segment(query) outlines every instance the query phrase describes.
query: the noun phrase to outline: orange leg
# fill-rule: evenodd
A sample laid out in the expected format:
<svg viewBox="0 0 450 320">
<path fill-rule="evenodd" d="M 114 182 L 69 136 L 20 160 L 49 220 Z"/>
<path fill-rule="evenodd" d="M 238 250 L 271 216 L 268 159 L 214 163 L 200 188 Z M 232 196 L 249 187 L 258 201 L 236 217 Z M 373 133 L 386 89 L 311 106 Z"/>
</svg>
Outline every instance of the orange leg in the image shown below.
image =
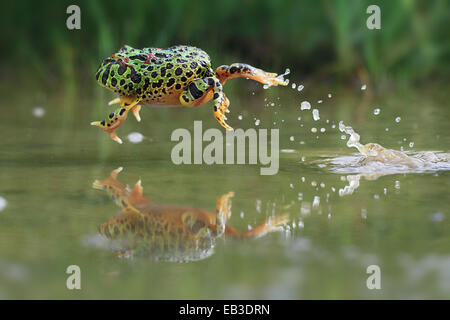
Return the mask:
<svg viewBox="0 0 450 320">
<path fill-rule="evenodd" d="M 203 79 L 197 79 L 188 84 L 181 94 L 179 100 L 182 105 L 189 106 L 197 106 L 209 101 L 211 94 L 214 102 L 214 116 L 219 123 L 227 130 L 234 130 L 226 122 L 227 118 L 224 114 L 228 112 L 229 101 L 223 91 L 223 87 L 218 78 L 213 76 Z"/>
<path fill-rule="evenodd" d="M 254 80 L 264 84 L 272 86 L 283 85 L 283 86 L 287 85 L 286 81 L 283 78 L 283 76 L 279 76 L 275 73 L 270 73 L 254 67 L 247 64 L 239 63 L 235 63 L 229 66 L 225 65 L 221 66 L 216 69 L 216 74 L 222 84 L 224 84 L 228 79 L 235 78 L 246 78 Z"/>
<path fill-rule="evenodd" d="M 273 217 L 267 221 L 249 230 L 245 231 L 239 231 L 227 225 L 226 227 L 225 234 L 227 236 L 234 236 L 244 238 L 252 238 L 259 237 L 263 236 L 268 233 L 278 231 L 280 230 L 280 226 L 288 222 L 288 215 L 277 216 Z"/>
<path fill-rule="evenodd" d="M 129 97 L 120 97 L 120 103 L 121 107 L 115 111 L 110 114 L 105 120 L 101 121 L 97 121 L 91 122 L 91 125 L 99 127 L 110 135 L 111 139 L 122 145 L 122 141 L 115 132 L 116 129 L 121 126 L 126 119 L 128 115 L 129 110 L 131 109 L 136 118 L 140 121 L 139 112 L 140 111 L 139 100 Z M 109 105 L 110 104 L 117 103 L 117 99 L 110 101 Z"/>
</svg>

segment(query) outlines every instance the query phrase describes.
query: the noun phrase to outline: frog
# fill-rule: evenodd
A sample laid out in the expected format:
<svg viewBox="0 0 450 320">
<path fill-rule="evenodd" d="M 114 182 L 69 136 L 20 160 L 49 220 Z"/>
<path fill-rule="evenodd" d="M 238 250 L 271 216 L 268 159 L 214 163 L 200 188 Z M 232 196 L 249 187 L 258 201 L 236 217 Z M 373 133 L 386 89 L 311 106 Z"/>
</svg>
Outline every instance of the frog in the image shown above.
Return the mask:
<svg viewBox="0 0 450 320">
<path fill-rule="evenodd" d="M 119 167 L 111 171 L 108 177 L 93 182 L 92 187 L 99 190 L 104 190 L 108 195 L 120 208 L 119 213 L 114 217 L 101 224 L 98 228 L 98 232 L 101 237 L 114 243 L 114 255 L 118 258 L 145 258 L 155 261 L 178 262 L 191 262 L 206 259 L 214 253 L 215 244 L 218 239 L 231 237 L 245 239 L 261 237 L 269 233 L 282 230 L 282 226 L 288 222 L 288 214 L 275 215 L 256 227 L 243 231 L 234 228 L 228 224 L 231 214 L 231 199 L 235 192 L 228 192 L 222 195 L 217 199 L 215 212 L 207 209 L 196 208 L 191 206 L 168 204 L 157 204 L 143 194 L 144 189 L 141 180 L 137 181 L 133 188 L 125 187 L 117 178 L 123 167 Z"/>
<path fill-rule="evenodd" d="M 140 49 L 136 49 L 128 45 L 123 45 L 118 51 L 102 61 L 95 75 L 97 82 L 102 86 L 114 92 L 118 97 L 110 101 L 109 105 L 119 104 L 119 108 L 112 112 L 103 121 L 92 121 L 91 125 L 99 127 L 104 131 L 108 133 L 111 139 L 121 144 L 123 140 L 115 132 L 126 120 L 130 110 L 138 122 L 141 122 L 140 110 L 143 105 L 154 106 L 173 106 L 196 107 L 206 104 L 209 100 L 213 100 L 213 114 L 222 127 L 228 130 L 234 130 L 227 122 L 226 113 L 230 112 L 229 108 L 230 102 L 224 92 L 223 87 L 226 81 L 233 78 L 245 78 L 254 80 L 264 84 L 266 88 L 270 86 L 287 85 L 287 81 L 280 75 L 267 72 L 244 63 L 233 63 L 229 65 L 223 65 L 213 70 L 210 57 L 206 52 L 196 47 L 184 45 L 177 45 L 165 49 L 152 47 Z"/>
</svg>

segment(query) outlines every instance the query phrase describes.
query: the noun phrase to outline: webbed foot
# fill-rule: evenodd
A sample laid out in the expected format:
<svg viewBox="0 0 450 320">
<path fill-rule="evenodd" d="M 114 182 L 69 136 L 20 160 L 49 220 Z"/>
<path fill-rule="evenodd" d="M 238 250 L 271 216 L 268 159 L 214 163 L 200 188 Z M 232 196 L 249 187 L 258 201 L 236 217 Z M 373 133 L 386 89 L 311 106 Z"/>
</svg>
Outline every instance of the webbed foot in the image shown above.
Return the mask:
<svg viewBox="0 0 450 320">
<path fill-rule="evenodd" d="M 105 120 L 101 121 L 97 121 L 91 122 L 91 125 L 96 126 L 97 126 L 108 133 L 110 135 L 111 139 L 119 143 L 120 144 L 122 144 L 122 140 L 118 137 L 115 131 L 126 119 L 129 111 L 124 108 L 118 108 L 118 109 L 110 114 Z"/>
</svg>

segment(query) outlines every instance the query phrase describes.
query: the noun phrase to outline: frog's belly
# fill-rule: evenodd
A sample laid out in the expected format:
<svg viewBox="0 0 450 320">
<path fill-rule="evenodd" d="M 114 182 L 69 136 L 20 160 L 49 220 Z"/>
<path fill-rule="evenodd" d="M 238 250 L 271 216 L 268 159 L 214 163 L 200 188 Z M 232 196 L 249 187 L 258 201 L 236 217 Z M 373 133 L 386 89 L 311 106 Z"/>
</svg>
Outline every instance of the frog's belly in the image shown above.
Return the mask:
<svg viewBox="0 0 450 320">
<path fill-rule="evenodd" d="M 145 99 L 140 102 L 141 105 L 145 105 L 149 106 L 160 105 L 177 106 L 181 105 L 179 98 L 181 94 L 181 91 L 177 92 L 176 91 L 169 93 L 161 97 L 153 97 Z"/>
<path fill-rule="evenodd" d="M 167 106 L 181 106 L 180 97 L 183 91 L 179 90 L 177 91 L 172 91 L 161 97 L 152 97 L 145 99 L 140 102 L 141 105 L 154 106 L 162 105 Z M 206 103 L 212 99 L 213 95 L 213 92 L 210 88 L 202 97 L 198 99 L 193 103 L 192 107 L 200 106 Z"/>
</svg>

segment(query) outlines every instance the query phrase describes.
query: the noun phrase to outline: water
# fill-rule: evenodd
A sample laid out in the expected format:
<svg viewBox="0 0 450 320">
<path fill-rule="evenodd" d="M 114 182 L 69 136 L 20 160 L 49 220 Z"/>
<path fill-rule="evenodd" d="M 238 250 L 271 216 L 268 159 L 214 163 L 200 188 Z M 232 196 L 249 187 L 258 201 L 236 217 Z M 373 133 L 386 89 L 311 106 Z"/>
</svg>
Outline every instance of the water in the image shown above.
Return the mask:
<svg viewBox="0 0 450 320">
<path fill-rule="evenodd" d="M 319 105 L 320 119 L 314 121 L 310 110 L 300 110 L 299 104 L 306 99 L 315 101 L 329 92 L 329 88 L 305 88 L 300 92 L 289 87 L 264 90 L 259 86 L 253 87 L 256 94 L 251 96 L 248 82 L 243 81 L 232 90 L 225 89 L 230 100 L 229 124 L 237 128 L 280 128 L 280 170 L 276 176 L 259 176 L 259 165 L 177 166 L 170 161 L 172 131 L 178 128 L 193 129 L 193 121 L 202 119 L 204 128 L 219 128 L 209 105 L 194 109 L 170 108 L 144 108 L 141 112 L 142 122 L 138 123 L 131 116 L 117 133 L 124 138 L 124 145 L 118 145 L 97 128 L 89 126 L 89 122 L 108 114 L 111 95 L 95 85 L 81 93 L 76 87 L 48 92 L 31 89 L 29 95 L 15 95 L 14 112 L 4 113 L 0 119 L 1 208 L 0 217 L 0 298 L 205 298 L 209 299 L 222 298 L 448 298 L 450 293 L 450 234 L 448 150 L 450 139 L 448 132 L 449 109 L 445 107 L 448 99 L 445 88 L 395 91 L 370 99 L 365 96 L 369 91 L 333 89 L 333 98 Z M 233 238 L 217 239 L 211 252 L 198 261 L 179 263 L 121 257 L 99 236 L 97 227 L 115 216 L 120 210 L 105 193 L 92 188 L 92 183 L 107 176 L 111 170 L 120 166 L 124 168 L 118 180 L 131 187 L 141 179 L 144 195 L 156 203 L 201 208 L 214 212 L 217 198 L 233 190 L 230 225 L 241 231 L 251 230 L 274 217 L 289 215 L 289 221 L 283 228 L 260 237 L 247 239 Z M 347 147 L 348 135 L 341 141 L 340 120 L 360 135 L 360 145 L 376 143 L 391 151 L 404 148 L 406 156 L 422 161 L 429 166 L 414 168 L 400 164 L 370 161 L 355 148 Z M 66 290 L 66 268 L 70 265 L 80 265 L 82 291 Z M 380 265 L 382 290 L 368 290 L 366 268 L 372 264 Z M 373 113 L 374 105 L 383 110 L 376 117 Z M 46 111 L 33 116 L 36 106 Z M 3 92 L 5 102 L 14 92 Z M 274 107 L 265 108 L 264 103 L 276 103 Z"/>
</svg>

